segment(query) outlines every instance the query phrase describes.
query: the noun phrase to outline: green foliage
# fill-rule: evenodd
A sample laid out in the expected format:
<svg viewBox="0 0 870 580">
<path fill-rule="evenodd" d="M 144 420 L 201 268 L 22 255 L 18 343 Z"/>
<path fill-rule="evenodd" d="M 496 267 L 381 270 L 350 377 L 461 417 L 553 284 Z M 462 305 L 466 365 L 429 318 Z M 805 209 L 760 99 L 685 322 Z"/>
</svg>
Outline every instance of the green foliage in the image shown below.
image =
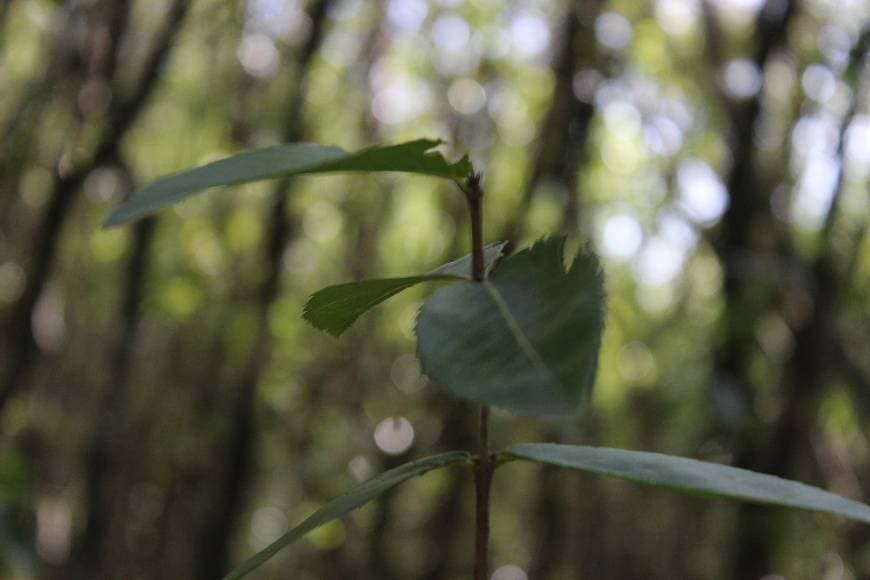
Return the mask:
<svg viewBox="0 0 870 580">
<path fill-rule="evenodd" d="M 481 281 L 471 281 L 471 256 L 466 256 L 423 275 L 356 282 L 329 287 L 314 294 L 305 306 L 304 317 L 317 328 L 338 336 L 366 311 L 405 289 L 422 282 L 441 281 L 453 282 L 426 299 L 417 319 L 418 352 L 425 373 L 457 397 L 503 408 L 522 414 L 547 415 L 573 413 L 590 394 L 594 380 L 604 321 L 604 288 L 598 260 L 590 253 L 580 253 L 566 263 L 564 237 L 545 239 L 511 257 L 500 259 L 506 243 L 475 248 L 482 256 L 489 277 Z M 552 444 L 519 444 L 497 454 L 495 466 L 519 459 L 577 469 L 692 493 L 827 512 L 870 523 L 870 507 L 806 485 L 727 466 L 652 453 Z M 207 188 L 291 175 L 357 171 L 400 171 L 446 178 L 458 182 L 474 174 L 468 157 L 449 165 L 440 154 L 431 152 L 437 141 L 419 140 L 393 146 L 376 146 L 354 153 L 312 144 L 288 144 L 242 154 L 160 180 L 136 194 L 109 217 L 107 226 L 141 217 Z M 328 504 L 229 575 L 230 580 L 241 578 L 308 532 L 355 509 L 411 477 L 452 464 L 472 461 L 467 452 L 454 452 L 405 464 L 375 477 Z M 473 459 L 484 466 L 487 454 Z"/>
<path fill-rule="evenodd" d="M 430 471 L 459 463 L 469 463 L 470 455 L 465 452 L 458 451 L 446 453 L 407 463 L 383 473 L 363 483 L 324 505 L 300 524 L 282 536 L 266 548 L 247 560 L 226 576 L 224 580 L 237 580 L 247 575 L 260 566 L 281 550 L 313 530 L 338 518 L 366 504 L 402 482 Z"/>
<path fill-rule="evenodd" d="M 452 165 L 439 153 L 432 151 L 442 141 L 421 139 L 396 145 L 370 147 L 354 153 L 349 153 L 339 148 L 308 143 L 283 144 L 243 153 L 160 179 L 135 194 L 113 212 L 105 222 L 106 227 L 131 221 L 153 213 L 165 207 L 183 200 L 203 190 L 220 186 L 236 185 L 268 179 L 308 174 L 359 172 L 405 172 L 459 180 L 471 175 L 472 168 L 467 156 Z"/>
<path fill-rule="evenodd" d="M 471 255 L 466 256 L 443 265 L 426 274 L 408 277 L 366 280 L 327 287 L 313 294 L 304 307 L 303 317 L 316 328 L 338 336 L 350 327 L 357 318 L 372 308 L 404 290 L 423 282 L 451 282 L 471 279 Z M 485 263 L 488 269 L 501 256 L 506 244 L 502 242 L 490 245 L 484 249 Z"/>
<path fill-rule="evenodd" d="M 640 483 L 667 488 L 681 492 L 733 499 L 749 502 L 798 508 L 835 514 L 870 523 L 870 507 L 814 487 L 768 475 L 728 466 L 661 454 L 614 449 L 554 444 L 520 444 L 508 448 L 501 456 L 506 459 L 522 459 L 621 478 Z"/>
<path fill-rule="evenodd" d="M 456 396 L 526 414 L 564 414 L 574 412 L 579 404 L 590 393 L 595 374 L 603 322 L 603 285 L 597 260 L 590 254 L 578 255 L 566 271 L 563 253 L 565 238 L 547 239 L 502 261 L 491 276 L 482 283 L 469 282 L 452 285 L 437 292 L 423 305 L 417 320 L 418 351 L 424 372 Z"/>
</svg>

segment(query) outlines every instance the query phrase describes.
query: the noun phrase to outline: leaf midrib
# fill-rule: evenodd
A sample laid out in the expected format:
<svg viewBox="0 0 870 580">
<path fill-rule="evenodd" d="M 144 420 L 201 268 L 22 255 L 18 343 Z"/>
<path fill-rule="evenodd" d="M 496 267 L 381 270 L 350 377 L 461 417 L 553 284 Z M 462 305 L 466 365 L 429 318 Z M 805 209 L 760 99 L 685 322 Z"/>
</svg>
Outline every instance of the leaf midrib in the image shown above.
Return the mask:
<svg viewBox="0 0 870 580">
<path fill-rule="evenodd" d="M 556 385 L 561 393 L 567 392 L 565 386 L 551 371 L 528 337 L 524 333 L 518 322 L 511 312 L 509 306 L 495 286 L 487 280 L 483 280 L 482 284 L 492 299 L 514 339 L 523 353 L 544 379 Z"/>
</svg>

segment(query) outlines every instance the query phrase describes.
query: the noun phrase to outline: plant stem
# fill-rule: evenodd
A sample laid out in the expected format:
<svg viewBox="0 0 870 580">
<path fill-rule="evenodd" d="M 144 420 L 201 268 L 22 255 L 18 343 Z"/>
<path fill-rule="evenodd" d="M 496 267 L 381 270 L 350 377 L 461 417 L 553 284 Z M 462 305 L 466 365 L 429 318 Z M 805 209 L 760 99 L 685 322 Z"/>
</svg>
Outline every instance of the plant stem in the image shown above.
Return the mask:
<svg viewBox="0 0 870 580">
<path fill-rule="evenodd" d="M 474 580 L 488 580 L 488 549 L 490 529 L 490 491 L 493 472 L 493 466 L 489 446 L 489 407 L 482 404 L 479 416 L 479 446 L 475 472 L 476 510 L 475 537 Z M 485 275 L 482 218 L 482 204 L 484 192 L 481 186 L 482 174 L 476 173 L 469 177 L 463 190 L 468 201 L 471 225 L 472 245 L 472 279 L 478 282 L 484 281 Z"/>
<path fill-rule="evenodd" d="M 493 469 L 489 447 L 489 407 L 483 404 L 480 409 L 479 424 L 479 451 L 475 475 L 476 501 L 476 508 L 474 580 L 488 580 L 488 549 L 490 529 L 490 492 Z"/>
<path fill-rule="evenodd" d="M 472 260 L 472 279 L 479 282 L 485 279 L 482 205 L 484 193 L 481 186 L 482 174 L 475 173 L 466 180 L 466 186 L 463 190 L 468 202 L 471 226 Z"/>
</svg>

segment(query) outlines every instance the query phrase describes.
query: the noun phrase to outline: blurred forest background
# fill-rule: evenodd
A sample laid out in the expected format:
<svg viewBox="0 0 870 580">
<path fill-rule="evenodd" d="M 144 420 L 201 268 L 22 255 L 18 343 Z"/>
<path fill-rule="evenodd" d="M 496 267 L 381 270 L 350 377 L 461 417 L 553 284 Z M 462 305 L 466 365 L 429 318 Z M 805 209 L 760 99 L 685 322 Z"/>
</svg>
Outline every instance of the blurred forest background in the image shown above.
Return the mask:
<svg viewBox="0 0 870 580">
<path fill-rule="evenodd" d="M 411 330 L 422 292 L 405 293 L 365 317 L 340 341 L 311 329 L 301 319 L 302 304 L 313 290 L 354 278 L 423 272 L 469 251 L 464 199 L 449 183 L 413 176 L 307 178 L 214 191 L 131 226 L 101 231 L 108 210 L 136 188 L 161 175 L 242 150 L 287 141 L 314 141 L 349 148 L 421 137 L 445 138 L 452 160 L 467 150 L 486 176 L 486 240 L 511 239 L 521 246 L 548 232 L 570 232 L 590 241 L 603 256 L 610 299 L 599 377 L 591 406 L 581 417 L 552 423 L 496 415 L 492 443 L 553 440 L 675 453 L 799 479 L 866 502 L 870 499 L 870 240 L 870 76 L 866 60 L 870 6 L 865 0 L 516 0 L 247 0 L 0 0 L 0 577 L 5 578 L 214 579 L 355 482 L 410 458 L 475 445 L 474 413 L 419 376 Z M 493 556 L 496 580 L 733 578 L 870 579 L 870 528 L 830 516 L 707 500 L 523 464 L 499 469 L 494 486 Z M 470 576 L 473 493 L 467 468 L 430 474 L 306 538 L 265 566 L 256 578 L 450 580 Z"/>
</svg>

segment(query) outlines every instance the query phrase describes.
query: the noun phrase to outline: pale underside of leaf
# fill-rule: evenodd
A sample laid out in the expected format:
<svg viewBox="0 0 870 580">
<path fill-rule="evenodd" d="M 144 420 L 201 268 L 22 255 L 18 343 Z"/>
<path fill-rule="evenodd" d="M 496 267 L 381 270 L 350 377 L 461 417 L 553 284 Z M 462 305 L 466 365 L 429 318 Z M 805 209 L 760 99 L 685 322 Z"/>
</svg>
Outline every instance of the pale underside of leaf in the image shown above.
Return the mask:
<svg viewBox="0 0 870 580">
<path fill-rule="evenodd" d="M 471 256 L 468 255 L 438 267 L 426 274 L 408 277 L 364 280 L 332 286 L 320 290 L 311 296 L 304 307 L 303 317 L 316 328 L 337 336 L 344 332 L 363 314 L 375 306 L 406 289 L 423 282 L 448 282 L 471 279 Z M 484 251 L 485 266 L 489 270 L 502 255 L 507 242 L 499 242 L 487 246 Z"/>
<path fill-rule="evenodd" d="M 352 511 L 374 499 L 399 484 L 413 477 L 454 464 L 470 462 L 470 455 L 466 452 L 459 452 L 446 453 L 408 463 L 383 473 L 359 485 L 343 495 L 330 501 L 297 526 L 264 549 L 247 560 L 226 576 L 223 580 L 237 580 L 244 577 L 263 564 L 281 550 L 304 536 L 311 531 Z"/>
<path fill-rule="evenodd" d="M 705 495 L 756 503 L 804 509 L 834 514 L 870 523 L 870 506 L 797 482 L 729 466 L 655 453 L 616 449 L 543 443 L 515 445 L 502 453 L 504 459 L 523 459 L 617 477 L 644 484 L 663 487 L 686 493 Z"/>
<path fill-rule="evenodd" d="M 315 327 L 335 336 L 339 336 L 350 327 L 364 313 L 395 295 L 422 282 L 455 281 L 462 278 L 446 275 L 437 276 L 426 275 L 411 277 L 367 280 L 331 286 L 320 290 L 310 297 L 303 310 L 303 318 Z"/>
<path fill-rule="evenodd" d="M 116 225 L 140 218 L 209 188 L 234 185 L 269 179 L 325 173 L 370 172 L 404 172 L 460 180 L 472 174 L 472 168 L 467 156 L 453 164 L 447 162 L 441 154 L 431 150 L 440 145 L 441 141 L 422 139 L 395 145 L 377 146 L 350 153 L 336 147 L 305 143 L 284 144 L 242 153 L 176 174 L 159 179 L 136 193 L 114 210 L 106 221 L 104 227 Z"/>
<path fill-rule="evenodd" d="M 442 265 L 427 273 L 426 275 L 436 276 L 439 275 L 447 275 L 470 280 L 472 279 L 472 254 L 467 255 Z M 491 271 L 504 254 L 508 243 L 507 241 L 489 243 L 484 248 L 484 264 L 486 272 Z"/>
</svg>

